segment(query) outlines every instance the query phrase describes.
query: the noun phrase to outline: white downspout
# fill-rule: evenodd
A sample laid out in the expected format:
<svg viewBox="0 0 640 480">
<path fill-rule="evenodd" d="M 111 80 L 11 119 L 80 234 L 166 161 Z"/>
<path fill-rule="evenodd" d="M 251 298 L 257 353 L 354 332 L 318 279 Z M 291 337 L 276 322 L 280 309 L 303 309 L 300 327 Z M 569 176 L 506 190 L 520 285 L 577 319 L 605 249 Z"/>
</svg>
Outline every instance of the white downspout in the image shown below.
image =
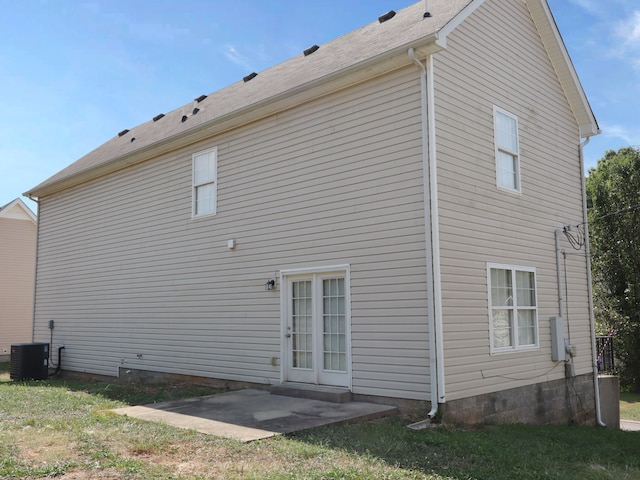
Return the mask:
<svg viewBox="0 0 640 480">
<path fill-rule="evenodd" d="M 434 60 L 431 54 L 427 60 L 428 123 L 429 127 L 429 154 L 431 205 L 431 227 L 432 237 L 434 280 L 434 300 L 436 331 L 436 342 L 438 394 L 438 403 L 446 403 L 445 386 L 443 329 L 442 307 L 441 270 L 440 260 L 438 192 L 437 171 L 436 142 L 435 103 L 434 76 Z"/>
<path fill-rule="evenodd" d="M 444 346 L 442 335 L 442 318 L 439 239 L 436 149 L 435 145 L 435 112 L 434 103 L 435 95 L 433 85 L 433 59 L 431 55 L 427 58 L 426 67 L 416 58 L 414 49 L 410 48 L 407 53 L 411 59 L 422 71 L 421 80 L 421 101 L 423 161 L 424 204 L 426 253 L 428 276 L 428 288 L 433 297 L 429 310 L 429 331 L 431 394 L 431 410 L 428 415 L 431 419 L 438 413 L 438 403 L 445 403 L 444 364 L 443 358 Z"/>
<path fill-rule="evenodd" d="M 601 413 L 600 394 L 597 364 L 597 350 L 595 336 L 595 320 L 593 300 L 592 279 L 590 254 L 589 228 L 587 207 L 586 190 L 586 182 L 584 170 L 584 147 L 590 142 L 590 137 L 587 137 L 579 146 L 580 167 L 582 182 L 583 206 L 583 217 L 585 233 L 585 249 L 587 269 L 588 296 L 589 302 L 589 311 L 591 334 L 592 362 L 594 382 L 595 401 L 596 413 L 596 421 L 598 426 L 606 427 L 602 419 Z"/>
</svg>

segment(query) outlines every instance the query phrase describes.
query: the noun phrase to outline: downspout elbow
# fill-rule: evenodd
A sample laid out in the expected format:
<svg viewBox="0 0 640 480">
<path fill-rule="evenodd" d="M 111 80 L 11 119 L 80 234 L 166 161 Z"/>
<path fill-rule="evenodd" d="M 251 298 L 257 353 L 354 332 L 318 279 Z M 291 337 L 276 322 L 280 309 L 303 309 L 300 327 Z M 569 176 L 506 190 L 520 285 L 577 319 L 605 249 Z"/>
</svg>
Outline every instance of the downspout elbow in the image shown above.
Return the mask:
<svg viewBox="0 0 640 480">
<path fill-rule="evenodd" d="M 419 61 L 415 55 L 415 51 L 413 47 L 410 47 L 407 52 L 410 59 L 422 70 L 423 74 L 427 75 L 426 74 L 426 67 Z"/>
</svg>

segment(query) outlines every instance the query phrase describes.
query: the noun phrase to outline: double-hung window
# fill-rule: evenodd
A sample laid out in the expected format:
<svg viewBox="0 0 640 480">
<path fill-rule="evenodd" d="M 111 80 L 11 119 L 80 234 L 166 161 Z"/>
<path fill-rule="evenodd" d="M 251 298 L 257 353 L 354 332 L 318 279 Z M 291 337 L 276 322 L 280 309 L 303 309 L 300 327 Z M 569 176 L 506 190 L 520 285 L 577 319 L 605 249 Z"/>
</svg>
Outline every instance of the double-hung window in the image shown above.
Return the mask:
<svg viewBox="0 0 640 480">
<path fill-rule="evenodd" d="M 488 273 L 491 345 L 491 352 L 510 351 L 538 347 L 538 337 L 537 300 L 535 269 L 527 267 L 519 267 L 488 264 Z"/>
<path fill-rule="evenodd" d="M 193 171 L 192 182 L 193 186 L 192 193 L 192 215 L 196 217 L 215 214 L 216 210 L 217 184 L 217 149 L 215 147 L 210 149 L 192 154 L 192 167 Z"/>
<path fill-rule="evenodd" d="M 518 122 L 517 117 L 494 106 L 494 124 L 497 187 L 515 192 L 520 192 L 520 162 L 519 153 Z"/>
</svg>

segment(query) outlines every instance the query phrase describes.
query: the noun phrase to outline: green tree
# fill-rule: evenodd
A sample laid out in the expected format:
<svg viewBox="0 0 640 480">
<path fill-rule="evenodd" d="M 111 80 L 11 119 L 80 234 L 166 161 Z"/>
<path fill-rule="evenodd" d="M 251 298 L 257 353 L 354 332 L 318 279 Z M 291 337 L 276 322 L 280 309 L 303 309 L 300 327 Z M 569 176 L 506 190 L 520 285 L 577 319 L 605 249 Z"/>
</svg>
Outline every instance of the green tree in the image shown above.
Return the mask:
<svg viewBox="0 0 640 480">
<path fill-rule="evenodd" d="M 594 284 L 594 300 L 596 319 L 600 329 L 607 331 L 612 327 L 615 331 L 614 342 L 621 384 L 626 389 L 640 391 L 640 148 L 627 147 L 616 151 L 607 151 L 596 167 L 590 170 L 587 180 L 587 195 L 589 210 L 589 224 Z"/>
</svg>

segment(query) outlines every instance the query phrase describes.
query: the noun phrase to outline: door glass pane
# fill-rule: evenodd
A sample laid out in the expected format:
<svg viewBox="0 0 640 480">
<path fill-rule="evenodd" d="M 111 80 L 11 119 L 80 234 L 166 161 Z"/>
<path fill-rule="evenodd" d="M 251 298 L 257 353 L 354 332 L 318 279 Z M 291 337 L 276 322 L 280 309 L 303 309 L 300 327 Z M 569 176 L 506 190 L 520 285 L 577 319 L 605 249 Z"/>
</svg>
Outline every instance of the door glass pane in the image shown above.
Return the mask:
<svg viewBox="0 0 640 480">
<path fill-rule="evenodd" d="M 309 369 L 313 368 L 312 344 L 313 332 L 311 286 L 311 281 L 297 281 L 292 283 L 292 348 L 292 367 L 299 368 Z"/>
<path fill-rule="evenodd" d="M 345 286 L 343 278 L 323 279 L 323 352 L 324 370 L 337 371 L 346 371 L 346 326 L 345 297 Z"/>
</svg>

